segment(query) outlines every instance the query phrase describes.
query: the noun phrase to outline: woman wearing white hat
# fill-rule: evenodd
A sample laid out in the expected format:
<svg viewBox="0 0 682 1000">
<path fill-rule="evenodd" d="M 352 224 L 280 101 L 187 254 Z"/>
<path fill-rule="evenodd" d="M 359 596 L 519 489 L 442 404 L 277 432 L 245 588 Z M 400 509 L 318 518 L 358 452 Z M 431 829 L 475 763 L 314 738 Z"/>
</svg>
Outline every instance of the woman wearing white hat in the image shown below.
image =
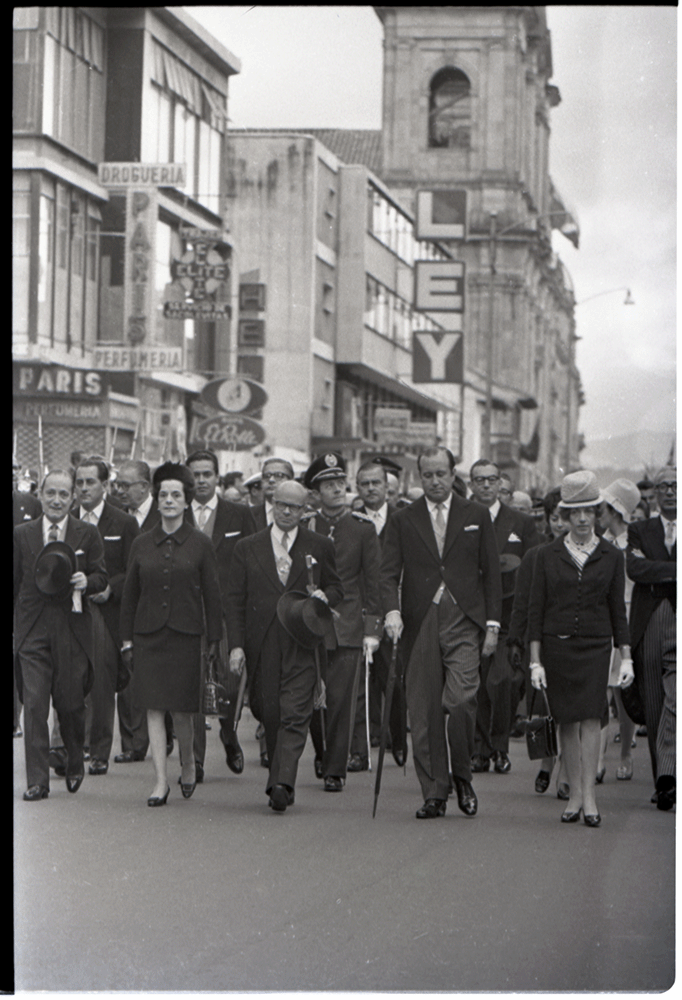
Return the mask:
<svg viewBox="0 0 682 1000">
<path fill-rule="evenodd" d="M 603 507 L 600 517 L 600 525 L 605 529 L 602 537 L 621 550 L 626 550 L 628 542 L 627 527 L 641 498 L 640 492 L 636 485 L 628 479 L 619 478 L 602 491 Z M 622 702 L 619 683 L 621 657 L 619 649 L 613 649 L 608 684 L 613 693 L 618 713 L 621 760 L 616 772 L 617 780 L 631 780 L 633 773 L 633 766 L 631 750 L 635 726 L 625 710 Z M 632 592 L 634 584 L 626 574 L 625 589 L 625 602 L 628 619 Z M 603 776 L 603 757 L 608 732 L 607 728 L 602 731 L 600 759 L 597 776 Z"/>
<path fill-rule="evenodd" d="M 627 686 L 634 677 L 629 645 L 629 635 L 624 598 L 625 566 L 623 554 L 595 534 L 595 524 L 601 508 L 602 498 L 593 473 L 584 470 L 565 476 L 562 482 L 559 508 L 569 527 L 566 535 L 538 549 L 529 606 L 529 626 L 531 683 L 536 688 L 546 687 L 551 710 L 560 727 L 562 753 L 568 773 L 570 797 L 561 819 L 565 823 L 578 822 L 582 812 L 585 825 L 596 828 L 602 822 L 594 796 L 600 744 L 600 720 L 604 711 L 612 647 L 616 644 L 621 654 L 619 684 Z"/>
</svg>

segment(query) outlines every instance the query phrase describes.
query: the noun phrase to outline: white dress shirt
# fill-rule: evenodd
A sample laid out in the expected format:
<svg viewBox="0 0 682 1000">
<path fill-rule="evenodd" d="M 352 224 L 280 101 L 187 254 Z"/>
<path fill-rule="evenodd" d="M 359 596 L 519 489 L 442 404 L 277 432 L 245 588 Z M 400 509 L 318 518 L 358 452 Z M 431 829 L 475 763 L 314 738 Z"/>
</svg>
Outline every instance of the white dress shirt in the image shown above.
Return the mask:
<svg viewBox="0 0 682 1000">
<path fill-rule="evenodd" d="M 81 506 L 79 509 L 79 519 L 91 524 L 98 525 L 100 519 L 103 511 L 104 503 L 103 499 L 93 510 L 87 511 Z"/>
<path fill-rule="evenodd" d="M 65 541 L 66 525 L 68 518 L 68 513 L 58 522 L 56 522 L 57 532 L 57 541 Z M 49 540 L 49 534 L 50 530 L 53 526 L 53 522 L 50 522 L 44 514 L 42 518 L 43 540 L 43 544 L 47 544 Z"/>
<path fill-rule="evenodd" d="M 136 519 L 140 528 L 141 528 L 153 504 L 153 498 L 150 494 L 136 510 L 131 512 Z"/>
<path fill-rule="evenodd" d="M 380 535 L 386 523 L 387 518 L 388 504 L 384 503 L 379 509 L 373 510 L 365 505 L 365 514 L 373 521 L 377 535 Z"/>
<path fill-rule="evenodd" d="M 215 492 L 211 499 L 205 504 L 200 503 L 196 498 L 192 500 L 192 510 L 196 525 L 202 527 L 200 513 L 205 510 L 206 514 L 205 520 L 207 520 L 215 509 L 216 510 L 218 503 L 218 498 Z"/>
</svg>

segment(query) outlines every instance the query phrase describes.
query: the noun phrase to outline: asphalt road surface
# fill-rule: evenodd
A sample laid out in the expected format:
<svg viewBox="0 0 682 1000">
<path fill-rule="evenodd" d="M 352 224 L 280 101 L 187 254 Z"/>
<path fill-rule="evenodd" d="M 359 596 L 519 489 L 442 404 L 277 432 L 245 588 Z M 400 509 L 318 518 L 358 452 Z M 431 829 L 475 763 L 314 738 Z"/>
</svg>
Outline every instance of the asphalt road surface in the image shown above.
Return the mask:
<svg viewBox="0 0 682 1000">
<path fill-rule="evenodd" d="M 597 829 L 559 823 L 563 804 L 556 798 L 554 780 L 545 796 L 533 792 L 537 763 L 528 761 L 523 740 L 511 741 L 512 773 L 475 775 L 480 810 L 475 818 L 464 817 L 451 797 L 445 818 L 418 822 L 414 815 L 422 800 L 410 758 L 405 774 L 387 753 L 376 819 L 371 820 L 375 771 L 349 775 L 342 794 L 326 794 L 314 776 L 310 742 L 301 762 L 294 806 L 281 815 L 268 808 L 253 719 L 246 711 L 239 728 L 247 764 L 241 777 L 228 772 L 215 724 L 208 734 L 206 778 L 189 801 L 180 797 L 177 743 L 169 762 L 171 793 L 166 808 L 149 809 L 145 802 L 153 787 L 152 761 L 112 766 L 105 777 L 87 777 L 77 795 L 67 793 L 64 781 L 52 775 L 49 800 L 26 804 L 23 739 L 14 739 L 15 979 L 17 991 L 231 991 L 651 992 L 668 990 L 674 982 L 675 814 L 658 811 L 650 802 L 652 787 L 646 740 L 638 739 L 632 782 L 615 781 L 618 745 L 609 744 L 606 779 L 597 795 L 603 824 Z"/>
</svg>

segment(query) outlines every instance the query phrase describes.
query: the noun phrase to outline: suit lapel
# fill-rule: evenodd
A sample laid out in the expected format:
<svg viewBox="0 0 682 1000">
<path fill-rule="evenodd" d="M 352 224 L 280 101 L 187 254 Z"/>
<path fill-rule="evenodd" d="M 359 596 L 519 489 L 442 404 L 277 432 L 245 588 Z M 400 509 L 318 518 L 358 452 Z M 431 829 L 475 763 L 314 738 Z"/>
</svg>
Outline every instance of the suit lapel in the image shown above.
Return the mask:
<svg viewBox="0 0 682 1000">
<path fill-rule="evenodd" d="M 27 533 L 29 547 L 32 553 L 37 556 L 43 546 L 42 515 L 33 522 L 30 522 L 30 529 Z"/>
<path fill-rule="evenodd" d="M 428 508 L 425 498 L 423 497 L 416 501 L 410 509 L 414 526 L 416 530 L 429 550 L 436 559 L 440 561 L 440 558 Z M 446 542 L 447 540 L 447 530 L 446 532 Z"/>
<path fill-rule="evenodd" d="M 270 531 L 258 533 L 254 538 L 254 552 L 263 572 L 267 575 L 276 587 L 283 591 L 284 587 L 280 581 L 276 566 Z"/>
<path fill-rule="evenodd" d="M 457 497 L 453 494 L 446 531 L 445 541 L 443 549 L 443 558 L 445 557 L 464 524 L 466 516 L 466 510 L 468 505 L 466 501 L 458 504 Z"/>
<path fill-rule="evenodd" d="M 503 548 L 506 544 L 513 526 L 513 518 L 509 509 L 501 504 L 497 517 L 493 523 L 494 528 L 499 551 L 501 552 Z"/>
<path fill-rule="evenodd" d="M 286 587 L 287 590 L 291 590 L 300 589 L 305 590 L 305 586 L 307 582 L 307 568 L 305 560 L 305 544 L 302 539 L 301 527 L 300 526 L 294 543 L 290 550 L 290 555 L 292 559 L 292 563 Z M 303 582 L 299 582 L 303 575 Z"/>
</svg>

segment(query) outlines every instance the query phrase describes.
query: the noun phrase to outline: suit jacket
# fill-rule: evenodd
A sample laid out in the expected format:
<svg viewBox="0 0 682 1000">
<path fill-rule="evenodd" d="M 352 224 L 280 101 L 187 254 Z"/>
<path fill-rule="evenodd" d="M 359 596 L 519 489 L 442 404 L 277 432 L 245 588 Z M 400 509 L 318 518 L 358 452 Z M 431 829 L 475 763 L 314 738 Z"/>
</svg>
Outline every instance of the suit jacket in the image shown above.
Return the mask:
<svg viewBox="0 0 682 1000">
<path fill-rule="evenodd" d="M 499 554 L 516 556 L 520 559 L 532 548 L 540 544 L 542 540 L 533 518 L 502 504 L 493 525 Z M 518 567 L 507 571 L 501 566 L 502 597 L 501 628 L 507 632 L 511 618 Z"/>
<path fill-rule="evenodd" d="M 268 527 L 266 517 L 266 510 L 264 502 L 263 504 L 250 508 L 254 522 L 256 531 L 260 531 Z"/>
<path fill-rule="evenodd" d="M 17 526 L 14 530 L 14 624 L 15 652 L 19 651 L 32 626 L 47 603 L 60 607 L 66 624 L 76 638 L 92 663 L 93 652 L 92 620 L 87 602 L 83 601 L 82 613 L 72 611 L 72 594 L 61 600 L 46 598 L 37 589 L 34 577 L 35 562 L 43 546 L 42 517 Z M 87 585 L 84 596 L 100 592 L 106 588 L 108 580 L 102 539 L 96 528 L 68 515 L 65 540 L 76 552 L 78 567 L 87 576 Z"/>
<path fill-rule="evenodd" d="M 391 504 L 387 504 L 386 520 L 381 531 L 377 536 L 382 550 L 386 537 L 388 524 L 393 515 L 397 512 L 398 508 Z M 366 505 L 363 504 L 359 509 L 361 513 L 367 513 Z"/>
<path fill-rule="evenodd" d="M 343 598 L 335 608 L 341 617 L 333 619 L 337 645 L 343 647 L 361 647 L 364 635 L 380 637 L 383 630 L 383 620 L 380 597 L 379 576 L 381 553 L 380 546 L 374 525 L 361 514 L 346 513 L 333 524 L 319 512 L 310 517 L 306 526 L 317 533 L 332 539 L 334 545 L 336 568 L 343 587 Z M 333 645 L 327 642 L 327 649 Z"/>
<path fill-rule="evenodd" d="M 223 607 L 225 608 L 225 595 L 228 582 L 229 572 L 234 549 L 239 539 L 255 533 L 256 527 L 251 509 L 245 505 L 218 498 L 211 540 L 218 560 L 219 578 Z M 196 526 L 193 511 L 191 505 L 186 510 L 186 519 L 192 526 Z"/>
<path fill-rule="evenodd" d="M 13 527 L 26 521 L 32 520 L 42 515 L 42 504 L 34 494 L 16 491 L 13 491 L 12 495 L 13 503 Z"/>
<path fill-rule="evenodd" d="M 669 554 L 664 541 L 664 526 L 660 517 L 653 517 L 643 521 L 637 521 L 630 524 L 628 530 L 627 572 L 634 585 L 630 613 L 630 626 L 633 651 L 643 636 L 651 616 L 663 599 L 669 599 L 674 607 L 676 603 L 676 543 Z M 643 557 L 634 555 L 634 549 L 643 553 Z"/>
<path fill-rule="evenodd" d="M 488 620 L 501 621 L 501 584 L 498 552 L 492 522 L 487 508 L 453 494 L 446 531 L 443 554 L 440 558 L 425 497 L 399 510 L 391 517 L 383 550 L 381 573 L 382 604 L 385 612 L 401 609 L 400 590 L 402 579 L 402 613 L 405 629 L 405 653 L 407 657 L 424 618 L 440 585 L 443 581 L 463 612 L 484 630 Z"/>
<path fill-rule="evenodd" d="M 184 521 L 170 537 L 159 524 L 149 532 L 141 532 L 132 544 L 121 604 L 120 630 L 123 641 L 133 640 L 133 633 L 150 634 L 168 626 L 176 631 L 192 635 L 206 635 L 208 642 L 221 640 L 222 614 L 216 555 L 210 540 L 201 532 Z"/>
<path fill-rule="evenodd" d="M 121 509 L 111 504 L 107 498 L 105 502 L 97 528 L 103 540 L 105 559 L 111 593 L 107 601 L 97 606 L 101 612 L 117 649 L 120 649 L 120 606 L 130 551 L 133 542 L 140 532 L 135 518 Z"/>
<path fill-rule="evenodd" d="M 599 539 L 597 547 L 587 560 L 581 574 L 566 548 L 563 537 L 537 549 L 529 605 L 529 641 L 541 641 L 543 633 L 554 636 L 573 636 L 603 638 L 612 637 L 616 646 L 629 645 L 630 637 L 624 599 L 625 577 L 625 561 L 622 552 L 605 539 Z"/>
<path fill-rule="evenodd" d="M 270 527 L 238 541 L 234 551 L 227 590 L 226 612 L 227 630 L 230 648 L 244 648 L 248 666 L 256 666 L 265 635 L 276 616 L 277 603 L 284 591 L 306 592 L 307 579 L 306 554 L 312 555 L 316 561 L 312 568 L 315 586 L 324 591 L 331 607 L 336 607 L 343 595 L 343 588 L 336 569 L 334 547 L 330 540 L 299 525 L 297 536 L 289 552 L 292 562 L 286 586 L 280 582 L 272 546 Z"/>
</svg>

